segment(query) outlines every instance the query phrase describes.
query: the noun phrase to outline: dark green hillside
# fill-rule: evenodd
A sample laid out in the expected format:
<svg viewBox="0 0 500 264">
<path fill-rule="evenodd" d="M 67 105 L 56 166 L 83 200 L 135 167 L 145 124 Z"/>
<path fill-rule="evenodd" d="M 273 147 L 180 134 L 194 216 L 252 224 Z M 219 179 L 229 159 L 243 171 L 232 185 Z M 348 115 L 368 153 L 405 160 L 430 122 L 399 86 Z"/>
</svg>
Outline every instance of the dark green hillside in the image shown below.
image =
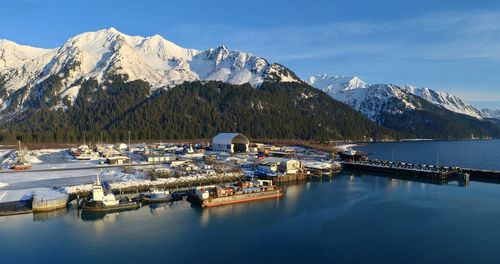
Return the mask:
<svg viewBox="0 0 500 264">
<path fill-rule="evenodd" d="M 469 116 L 456 113 L 434 105 L 417 96 L 413 96 L 417 103 L 421 106 L 421 110 L 408 110 L 396 115 L 387 113 L 383 115 L 381 125 L 401 132 L 412 138 L 450 139 L 469 139 L 473 137 L 491 137 L 496 138 L 500 137 L 500 127 L 492 122 L 485 120 L 480 120 Z"/>
<path fill-rule="evenodd" d="M 141 81 L 126 82 L 117 77 L 105 85 L 105 89 L 94 81 L 87 81 L 83 83 L 74 105 L 68 105 L 67 109 L 35 108 L 27 111 L 4 126 L 2 140 L 11 140 L 17 136 L 22 136 L 24 140 L 45 141 L 69 141 L 80 140 L 84 132 L 89 140 L 97 140 L 101 131 L 111 140 L 125 140 L 129 129 L 134 139 L 209 138 L 221 131 L 232 131 L 236 130 L 254 138 L 283 138 L 323 140 L 340 139 L 362 139 L 366 137 L 380 138 L 395 137 L 395 133 L 373 123 L 346 105 L 332 99 L 327 95 L 305 84 L 291 83 L 264 83 L 258 90 L 248 85 L 235 85 L 219 82 L 199 82 L 185 83 L 168 90 L 160 90 L 149 96 L 149 85 Z M 47 102 L 50 106 L 55 105 Z"/>
</svg>

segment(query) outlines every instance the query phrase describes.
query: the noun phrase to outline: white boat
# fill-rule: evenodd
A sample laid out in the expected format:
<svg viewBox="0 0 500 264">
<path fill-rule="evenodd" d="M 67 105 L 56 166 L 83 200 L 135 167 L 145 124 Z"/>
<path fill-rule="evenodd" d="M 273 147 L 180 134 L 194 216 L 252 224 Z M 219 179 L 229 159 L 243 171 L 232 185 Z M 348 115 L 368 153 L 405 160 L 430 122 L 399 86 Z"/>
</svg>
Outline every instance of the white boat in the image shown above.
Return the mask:
<svg viewBox="0 0 500 264">
<path fill-rule="evenodd" d="M 92 199 L 82 201 L 81 207 L 82 211 L 95 212 L 100 212 L 117 211 L 135 209 L 139 208 L 139 206 L 136 202 L 126 201 L 116 199 L 115 195 L 109 192 L 105 194 L 104 188 L 103 188 L 98 175 L 97 175 L 92 187 Z"/>
</svg>

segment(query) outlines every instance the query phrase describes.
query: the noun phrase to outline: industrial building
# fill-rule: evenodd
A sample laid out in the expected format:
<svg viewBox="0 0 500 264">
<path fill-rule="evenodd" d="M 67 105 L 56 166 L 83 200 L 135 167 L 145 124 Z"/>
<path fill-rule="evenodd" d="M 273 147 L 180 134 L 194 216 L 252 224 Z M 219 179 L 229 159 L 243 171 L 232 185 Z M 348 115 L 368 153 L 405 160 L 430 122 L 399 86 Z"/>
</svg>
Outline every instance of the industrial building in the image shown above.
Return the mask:
<svg viewBox="0 0 500 264">
<path fill-rule="evenodd" d="M 257 163 L 257 170 L 268 173 L 281 172 L 285 174 L 295 174 L 301 171 L 302 166 L 300 160 L 269 157 L 271 158 L 266 158 L 261 161 Z"/>
<path fill-rule="evenodd" d="M 249 152 L 249 141 L 247 137 L 239 133 L 221 133 L 212 139 L 212 150 L 217 151 L 233 153 L 238 152 Z"/>
</svg>

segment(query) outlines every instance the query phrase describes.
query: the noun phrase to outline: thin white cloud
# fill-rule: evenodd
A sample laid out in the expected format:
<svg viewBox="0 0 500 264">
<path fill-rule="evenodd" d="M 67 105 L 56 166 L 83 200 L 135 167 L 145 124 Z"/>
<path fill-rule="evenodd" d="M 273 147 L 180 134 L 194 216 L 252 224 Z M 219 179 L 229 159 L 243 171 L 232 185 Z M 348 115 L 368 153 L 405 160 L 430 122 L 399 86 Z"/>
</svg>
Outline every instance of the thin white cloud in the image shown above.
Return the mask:
<svg viewBox="0 0 500 264">
<path fill-rule="evenodd" d="M 221 25 L 208 25 L 192 24 L 179 26 L 174 30 L 190 34 L 195 34 L 206 41 L 217 39 L 222 40 L 239 48 L 272 54 L 278 59 L 293 60 L 315 59 L 321 56 L 346 56 L 350 55 L 365 56 L 375 56 L 398 59 L 447 60 L 471 59 L 492 60 L 500 60 L 500 11 L 488 11 L 481 10 L 468 12 L 449 12 L 429 14 L 420 17 L 382 23 L 354 22 L 343 22 L 304 26 L 296 26 L 261 28 L 246 28 Z"/>
</svg>

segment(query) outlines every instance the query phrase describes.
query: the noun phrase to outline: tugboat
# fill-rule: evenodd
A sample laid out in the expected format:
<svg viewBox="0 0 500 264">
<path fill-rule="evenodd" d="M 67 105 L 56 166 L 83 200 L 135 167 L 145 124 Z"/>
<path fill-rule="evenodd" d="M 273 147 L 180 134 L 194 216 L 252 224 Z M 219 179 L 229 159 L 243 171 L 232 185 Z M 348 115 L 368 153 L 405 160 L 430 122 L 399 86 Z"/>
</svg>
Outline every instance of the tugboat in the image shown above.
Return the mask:
<svg viewBox="0 0 500 264">
<path fill-rule="evenodd" d="M 17 160 L 9 165 L 9 168 L 12 169 L 19 171 L 28 170 L 32 168 L 32 164 L 28 161 L 27 155 L 27 149 L 24 149 L 24 151 L 21 147 L 21 143 L 22 142 L 18 141 L 19 145 L 19 150 L 16 155 L 17 155 Z"/>
<path fill-rule="evenodd" d="M 99 175 L 97 175 L 92 187 L 92 199 L 83 200 L 80 206 L 82 212 L 112 212 L 137 209 L 141 206 L 140 205 L 127 199 L 123 200 L 117 200 L 115 196 L 111 193 L 105 194 L 104 190 L 99 178 Z"/>
<path fill-rule="evenodd" d="M 153 189 L 154 190 L 151 190 L 149 195 L 146 195 L 142 197 L 142 203 L 148 204 L 155 203 L 159 203 L 168 202 L 173 200 L 173 198 L 169 191 L 161 191 Z"/>
</svg>

